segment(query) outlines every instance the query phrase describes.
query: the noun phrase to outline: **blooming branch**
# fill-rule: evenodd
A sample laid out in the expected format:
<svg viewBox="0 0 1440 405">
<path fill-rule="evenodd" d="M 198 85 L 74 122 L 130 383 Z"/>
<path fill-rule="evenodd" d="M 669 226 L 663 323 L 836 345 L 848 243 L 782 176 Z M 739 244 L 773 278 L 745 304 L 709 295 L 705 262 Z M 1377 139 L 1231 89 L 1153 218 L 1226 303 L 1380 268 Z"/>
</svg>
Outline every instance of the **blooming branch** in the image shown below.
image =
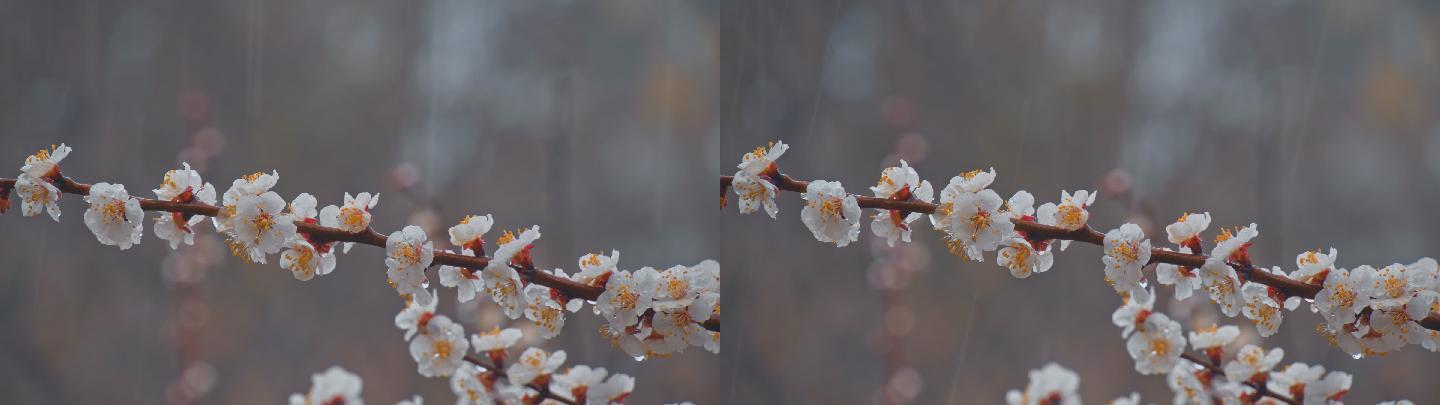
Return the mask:
<svg viewBox="0 0 1440 405">
<path fill-rule="evenodd" d="M 1056 226 L 1041 224 L 1033 220 L 1015 219 L 1013 223 L 1015 231 L 1024 233 L 1027 239 L 1041 242 L 1053 240 L 1083 242 L 1096 245 L 1104 245 L 1105 235 L 1085 225 L 1077 229 L 1066 229 Z M 1283 275 L 1260 271 L 1250 263 L 1230 263 L 1241 277 L 1245 277 L 1250 281 L 1277 289 L 1283 296 L 1313 299 L 1322 290 L 1323 285 L 1296 280 Z M 895 200 L 857 195 L 853 195 L 859 207 L 910 213 L 935 214 L 939 205 L 930 202 L 911 200 Z M 1162 263 L 1195 268 L 1203 267 L 1210 257 L 1204 254 L 1185 253 L 1159 248 L 1151 248 L 1149 263 Z M 774 177 L 772 184 L 780 190 L 804 193 L 810 182 L 799 180 L 783 174 Z M 1440 313 L 1432 312 L 1416 321 L 1424 327 L 1433 330 L 1440 330 Z M 720 176 L 722 191 L 732 186 L 735 176 Z"/>
<path fill-rule="evenodd" d="M 721 176 L 721 206 L 728 204 L 727 192 L 733 188 L 741 214 L 763 209 L 773 219 L 779 210 L 774 200 L 780 191 L 802 193 L 805 204 L 800 218 L 817 240 L 843 247 L 858 239 L 863 208 L 877 209 L 871 220 L 871 231 L 890 245 L 911 240 L 911 223 L 926 215 L 952 253 L 983 262 L 987 251 L 1017 279 L 1048 271 L 1053 265 L 1052 247 L 1057 241 L 1062 252 L 1073 241 L 1103 246 L 1104 278 L 1125 301 L 1111 319 L 1121 330 L 1137 372 L 1144 374 L 1170 373 L 1177 403 L 1204 403 L 1213 400 L 1236 400 L 1253 404 L 1260 396 L 1287 403 L 1325 403 L 1339 400 L 1350 388 L 1350 375 L 1338 371 L 1322 376 L 1324 368 L 1296 363 L 1278 373 L 1270 372 L 1284 354 L 1279 348 L 1268 352 L 1248 345 L 1220 370 L 1221 353 L 1239 332 L 1233 327 L 1190 332 L 1190 345 L 1207 353 L 1208 362 L 1185 354 L 1186 341 L 1179 323 L 1153 310 L 1154 295 L 1142 270 L 1153 265 L 1156 282 L 1174 286 L 1176 299 L 1183 300 L 1202 289 L 1226 316 L 1248 318 L 1262 337 L 1274 334 L 1287 312 L 1307 301 L 1325 320 L 1317 330 L 1337 346 L 1355 356 L 1389 353 L 1412 343 L 1436 352 L 1440 345 L 1440 263 L 1425 257 L 1411 264 L 1392 264 L 1378 270 L 1364 265 L 1349 270 L 1335 266 L 1336 251 L 1298 254 L 1293 272 L 1253 265 L 1249 253 L 1258 225 L 1223 230 L 1207 255 L 1200 237 L 1212 221 L 1209 214 L 1185 214 L 1164 229 L 1174 249 L 1154 246 L 1137 224 L 1125 224 L 1104 234 L 1089 227 L 1089 210 L 1097 195 L 1089 191 L 1061 192 L 1061 201 L 1034 207 L 1034 197 L 1022 189 L 1005 201 L 989 187 L 996 177 L 995 169 L 966 172 L 951 178 L 933 203 L 933 187 L 902 159 L 899 166 L 883 170 L 871 196 L 848 194 L 839 181 L 801 181 L 781 173 L 776 160 L 790 148 L 783 143 L 774 143 L 745 154 L 734 176 Z M 1032 374 L 1032 384 L 1025 392 L 1013 391 L 1006 398 L 1013 404 L 1079 403 L 1073 392 L 1079 381 L 1073 373 L 1054 364 Z M 1223 370 L 1224 380 L 1212 378 Z M 1134 397 L 1121 403 L 1138 403 Z"/>
<path fill-rule="evenodd" d="M 99 242 L 125 250 L 142 242 L 145 211 L 162 213 L 154 222 L 155 235 L 175 248 L 193 243 L 194 227 L 210 217 L 216 230 L 227 236 L 232 254 L 262 264 L 270 255 L 279 254 L 280 264 L 302 282 L 334 271 L 337 256 L 357 243 L 386 248 L 387 280 L 408 303 L 396 319 L 396 326 L 403 329 L 419 374 L 428 377 L 475 375 L 462 365 L 469 347 L 462 326 L 433 311 L 438 298 L 429 288 L 428 268 L 438 266 L 439 285 L 456 288 L 457 301 L 464 303 L 481 293 L 489 296 L 511 320 L 523 316 L 536 323 L 544 340 L 559 334 L 568 312 L 578 312 L 587 302 L 608 322 L 599 332 L 633 358 L 664 357 L 694 345 L 719 353 L 719 263 L 709 259 L 692 266 L 674 266 L 662 270 L 646 267 L 633 271 L 618 269 L 618 252 L 581 256 L 577 273 L 570 275 L 559 269 L 543 270 L 534 263 L 532 251 L 541 235 L 538 226 L 502 233 L 487 257 L 485 235 L 495 222 L 490 215 L 468 216 L 447 231 L 458 252 L 434 249 L 425 230 L 412 225 L 385 236 L 369 226 L 379 195 L 345 193 L 344 205 L 319 207 L 315 197 L 303 192 L 287 204 L 274 190 L 279 173 L 255 173 L 236 180 L 217 202 L 217 190 L 188 165 L 166 173 L 154 199 L 133 197 L 122 184 L 84 184 L 64 175 L 59 164 L 72 150 L 63 144 L 27 157 L 20 177 L 0 180 L 0 214 L 9 209 L 11 190 L 18 194 L 23 216 L 46 214 L 58 222 L 61 213 L 57 203 L 61 194 L 83 195 L 89 206 L 82 218 Z M 505 349 L 518 338 L 518 329 L 502 339 L 474 335 L 476 350 L 489 353 L 491 364 L 479 364 L 491 378 L 508 376 L 514 392 L 498 392 L 493 381 L 484 383 L 487 397 L 568 401 L 551 393 L 550 376 L 564 360 L 563 350 L 546 360 L 546 352 L 532 348 L 507 370 L 502 370 Z M 591 403 L 621 402 L 633 386 L 633 378 L 615 375 L 610 397 L 598 382 L 589 382 Z M 584 402 L 585 388 L 565 394 Z"/>
</svg>

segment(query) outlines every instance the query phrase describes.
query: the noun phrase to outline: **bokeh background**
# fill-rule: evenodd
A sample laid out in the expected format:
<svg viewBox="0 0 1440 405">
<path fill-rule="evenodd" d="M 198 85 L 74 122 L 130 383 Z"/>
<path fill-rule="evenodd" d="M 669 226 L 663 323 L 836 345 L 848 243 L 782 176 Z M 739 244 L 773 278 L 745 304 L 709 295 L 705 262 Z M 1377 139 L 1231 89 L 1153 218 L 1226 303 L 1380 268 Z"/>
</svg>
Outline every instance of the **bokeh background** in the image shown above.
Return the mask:
<svg viewBox="0 0 1440 405">
<path fill-rule="evenodd" d="M 843 1 L 727 3 L 721 74 L 722 168 L 729 174 L 744 152 L 778 138 L 792 145 L 780 169 L 799 178 L 843 181 L 848 191 L 868 193 L 883 168 L 905 158 L 939 189 L 956 173 L 993 166 L 1000 175 L 993 187 L 1004 197 L 1025 188 L 1041 202 L 1058 200 L 1061 190 L 1100 189 L 1091 222 L 1102 229 L 1136 221 L 1153 237 L 1184 211 L 1209 211 L 1215 219 L 1212 229 L 1258 222 L 1261 235 L 1252 251 L 1257 262 L 1294 268 L 1294 256 L 1304 250 L 1335 246 L 1342 266 L 1383 265 L 1438 254 L 1440 219 L 1433 208 L 1440 195 L 1440 123 L 1434 118 L 1440 98 L 1440 11 L 1433 3 L 1324 1 L 1148 2 L 1023 1 Z M 1053 270 L 1021 280 L 992 263 L 971 263 L 946 252 L 937 234 L 921 224 L 913 249 L 878 249 L 866 222 L 859 244 L 840 249 L 815 241 L 798 218 L 803 200 L 791 192 L 780 197 L 780 220 L 728 210 L 723 217 L 728 342 L 725 369 L 731 403 L 995 403 L 1026 384 L 1027 372 L 1054 360 L 1079 372 L 1085 402 L 1101 403 L 1137 390 L 1146 402 L 1170 403 L 1164 377 L 1138 375 L 1109 316 L 1120 302 L 1102 280 L 1101 248 L 1079 244 L 1058 255 Z M 1366 403 L 1405 397 L 1420 403 L 1440 402 L 1433 377 L 1440 369 L 1440 356 L 1416 346 L 1383 358 L 1351 359 L 1313 332 L 1319 318 L 1305 311 L 1289 313 L 1280 333 L 1258 343 L 1285 348 L 1288 360 L 1322 365 L 1356 375 L 1349 402 Z M 1170 287 L 1161 287 L 1159 308 L 1191 328 L 1220 321 L 1241 326 L 1244 341 L 1256 341 L 1245 319 L 1224 320 L 1205 297 L 1173 303 Z"/>
<path fill-rule="evenodd" d="M 160 1 L 7 1 L 0 4 L 0 155 L 17 172 L 26 154 L 61 141 L 76 149 L 62 165 L 77 180 L 122 182 L 135 195 L 150 196 L 165 171 L 187 160 L 223 191 L 238 175 L 275 169 L 282 175 L 277 191 L 287 198 L 309 191 L 324 204 L 341 203 L 342 192 L 380 192 L 374 225 L 384 233 L 418 223 L 443 242 L 444 229 L 467 214 L 493 213 L 502 229 L 541 225 L 537 264 L 574 270 L 583 253 L 619 249 L 626 268 L 691 264 L 718 256 L 714 177 L 718 175 L 717 5 L 705 2 L 449 1 L 313 1 L 235 0 L 212 2 Z M 302 284 L 276 265 L 247 264 L 229 256 L 209 225 L 201 225 L 197 245 L 174 253 L 147 228 L 144 243 L 126 252 L 98 244 L 82 223 L 83 201 L 67 196 L 60 224 L 10 211 L 0 222 L 0 389 L 7 403 L 279 403 L 310 386 L 310 375 L 337 364 L 365 378 L 364 395 L 371 403 L 391 403 L 418 393 L 434 404 L 454 401 L 445 379 L 420 378 L 392 318 L 403 304 L 385 283 L 382 249 L 361 246 L 340 257 L 337 271 Z M 721 357 L 697 349 L 669 358 L 636 363 L 597 335 L 598 319 L 587 311 L 572 316 L 561 337 L 526 343 L 569 352 L 569 363 L 599 366 L 638 377 L 633 403 L 691 400 L 713 404 L 720 394 Z M 446 289 L 439 311 L 462 321 L 467 331 L 507 324 L 487 300 L 460 306 Z"/>
</svg>

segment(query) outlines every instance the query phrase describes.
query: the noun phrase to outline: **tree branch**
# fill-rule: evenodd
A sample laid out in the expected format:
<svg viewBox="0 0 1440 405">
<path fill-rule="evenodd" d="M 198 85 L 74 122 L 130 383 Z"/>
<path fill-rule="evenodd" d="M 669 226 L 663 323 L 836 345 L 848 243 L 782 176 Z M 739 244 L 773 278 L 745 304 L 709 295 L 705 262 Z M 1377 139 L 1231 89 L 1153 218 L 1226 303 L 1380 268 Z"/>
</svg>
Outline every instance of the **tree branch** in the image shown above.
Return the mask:
<svg viewBox="0 0 1440 405">
<path fill-rule="evenodd" d="M 1308 283 L 1265 271 L 1255 271 L 1255 266 L 1232 266 L 1243 279 L 1273 287 L 1285 295 L 1312 299 L 1322 290 L 1321 286 Z M 1068 240 L 1100 245 L 1104 245 L 1104 235 L 1086 226 L 1076 230 L 1069 230 L 1028 221 L 1012 220 L 1016 231 L 1025 232 L 1028 237 L 1038 240 Z M 937 208 L 937 204 L 921 201 L 899 201 L 853 194 L 860 207 L 916 213 L 933 214 Z M 1209 257 L 1203 254 L 1189 254 L 1152 247 L 1150 263 L 1165 263 L 1194 268 L 1202 267 Z M 771 181 L 780 190 L 803 193 L 810 182 L 794 179 L 787 175 L 780 174 Z M 1440 314 L 1432 313 L 1427 317 L 1417 322 L 1424 327 L 1433 330 L 1440 330 Z M 721 176 L 722 189 L 728 187 L 733 180 L 733 176 Z"/>
<path fill-rule="evenodd" d="M 302 221 L 294 221 L 298 233 L 304 233 L 321 242 L 352 242 L 384 248 L 388 237 L 370 228 L 355 233 Z M 570 297 L 592 301 L 596 300 L 606 289 L 560 277 L 550 273 L 529 269 L 517 272 L 529 282 L 552 288 Z M 220 212 L 220 207 L 199 202 L 183 203 L 132 196 L 138 200 L 143 211 L 162 211 L 214 217 Z M 483 269 L 489 262 L 490 258 L 482 256 L 472 256 L 436 251 L 431 265 L 447 265 L 475 269 Z M 57 180 L 52 183 L 64 194 L 87 195 L 92 185 L 78 182 L 62 175 L 56 175 Z M 717 317 L 700 323 L 707 329 L 716 332 L 720 331 L 720 321 Z M 13 188 L 17 180 L 10 178 L 0 178 L 0 188 Z"/>
</svg>

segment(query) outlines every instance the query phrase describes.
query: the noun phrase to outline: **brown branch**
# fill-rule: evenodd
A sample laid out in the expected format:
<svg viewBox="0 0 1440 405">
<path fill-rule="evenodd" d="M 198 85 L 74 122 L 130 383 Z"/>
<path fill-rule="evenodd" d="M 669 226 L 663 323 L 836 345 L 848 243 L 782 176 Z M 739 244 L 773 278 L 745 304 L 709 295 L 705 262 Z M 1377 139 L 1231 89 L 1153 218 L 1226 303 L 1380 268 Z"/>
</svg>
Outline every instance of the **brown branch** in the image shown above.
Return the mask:
<svg viewBox="0 0 1440 405">
<path fill-rule="evenodd" d="M 1259 395 L 1267 396 L 1288 404 L 1298 405 L 1299 402 L 1282 394 L 1273 392 L 1269 390 L 1267 384 L 1251 381 L 1245 381 L 1243 384 L 1254 388 Z M 1220 365 L 1213 363 L 1209 360 L 1189 352 L 1182 353 L 1181 357 L 1194 363 L 1202 366 L 1214 373 L 1225 374 Z"/>
<path fill-rule="evenodd" d="M 576 401 L 564 397 L 558 396 L 550 390 L 548 384 L 541 384 L 533 382 L 526 386 L 538 392 L 538 396 L 535 403 L 542 403 L 547 399 L 554 400 L 566 404 L 575 405 Z M 463 360 L 478 366 L 483 367 L 498 378 L 508 378 L 503 368 L 494 366 L 475 356 L 467 354 Z"/>
<path fill-rule="evenodd" d="M 337 228 L 327 227 L 303 221 L 294 221 L 298 233 L 307 234 L 317 242 L 352 242 L 380 247 L 386 247 L 387 236 L 367 227 L 364 231 L 352 233 Z M 597 299 L 604 289 L 557 276 L 553 274 L 529 268 L 519 269 L 518 273 L 529 282 L 552 288 L 567 296 L 592 301 Z M 162 211 L 214 217 L 220 212 L 220 207 L 198 202 L 185 203 L 137 197 L 143 211 Z M 431 265 L 447 265 L 466 268 L 479 269 L 486 267 L 490 259 L 483 256 L 470 256 L 436 251 Z M 87 195 L 92 185 L 78 182 L 62 175 L 56 175 L 55 187 L 64 194 Z M 712 331 L 720 331 L 720 320 L 715 317 L 700 324 Z M 0 188 L 14 186 L 16 179 L 0 178 Z"/>
<path fill-rule="evenodd" d="M 1256 271 L 1254 266 L 1232 266 L 1243 279 L 1269 286 L 1274 288 L 1286 296 L 1296 296 L 1312 300 L 1321 290 L 1321 286 L 1308 283 L 1265 271 Z M 1012 220 L 1016 231 L 1025 232 L 1028 237 L 1037 240 L 1073 240 L 1098 245 L 1104 245 L 1104 235 L 1086 226 L 1075 230 L 1070 230 L 1023 220 Z M 922 201 L 900 201 L 852 194 L 856 197 L 859 207 L 928 214 L 933 214 L 939 205 Z M 1203 254 L 1189 254 L 1152 247 L 1150 263 L 1165 263 L 1195 268 L 1202 267 L 1209 257 Z M 770 180 L 781 190 L 803 193 L 810 182 L 794 179 L 787 175 L 781 174 Z M 1418 321 L 1423 327 L 1434 330 L 1440 330 L 1440 314 L 1432 313 L 1427 317 Z M 733 176 L 721 176 L 722 187 L 733 182 Z"/>
</svg>

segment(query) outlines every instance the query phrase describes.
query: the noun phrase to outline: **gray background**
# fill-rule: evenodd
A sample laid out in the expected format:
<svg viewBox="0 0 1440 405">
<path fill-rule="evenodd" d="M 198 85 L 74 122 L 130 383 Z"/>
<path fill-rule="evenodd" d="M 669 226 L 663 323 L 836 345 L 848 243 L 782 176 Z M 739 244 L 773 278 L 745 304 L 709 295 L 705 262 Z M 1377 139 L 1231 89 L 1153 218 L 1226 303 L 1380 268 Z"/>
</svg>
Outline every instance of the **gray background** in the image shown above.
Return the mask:
<svg viewBox="0 0 1440 405">
<path fill-rule="evenodd" d="M 148 196 L 166 170 L 187 159 L 223 191 L 235 177 L 260 170 L 279 170 L 283 197 L 309 191 L 324 204 L 341 202 L 342 191 L 382 193 L 374 224 L 382 233 L 419 223 L 443 241 L 444 229 L 466 214 L 494 213 L 499 230 L 539 224 L 544 234 L 536 250 L 538 264 L 574 271 L 577 256 L 619 248 L 624 268 L 689 264 L 718 256 L 714 187 L 719 143 L 716 112 L 717 21 L 714 6 L 696 2 L 444 1 L 7 1 L 0 4 L 0 158 L 15 176 L 26 154 L 61 141 L 76 148 L 62 166 L 78 180 L 123 182 L 133 194 Z M 361 246 L 340 257 L 336 272 L 301 284 L 276 264 L 254 265 L 229 256 L 206 224 L 197 251 L 178 259 L 147 227 L 144 243 L 125 253 L 97 243 L 82 223 L 82 199 L 67 196 L 61 223 L 7 213 L 0 226 L 0 388 L 9 403 L 183 403 L 183 392 L 211 386 L 199 399 L 208 403 L 276 403 L 309 387 L 311 374 L 337 363 L 365 378 L 365 399 L 380 405 L 421 393 L 432 403 L 453 402 L 446 380 L 420 378 L 392 319 L 402 304 L 385 282 L 382 249 Z M 562 335 L 539 346 L 569 351 L 569 363 L 601 366 L 638 377 L 633 403 L 690 400 L 716 403 L 721 357 L 699 350 L 638 364 L 597 336 L 598 318 L 587 311 L 572 316 Z M 457 307 L 452 291 L 442 291 L 441 312 L 461 320 L 468 332 L 500 322 L 491 302 Z M 416 179 L 411 193 L 400 192 L 396 178 Z M 167 281 L 167 275 L 191 275 L 183 285 Z M 177 385 L 182 368 L 198 365 Z M 194 271 L 196 259 L 215 263 Z"/>
<path fill-rule="evenodd" d="M 722 169 L 731 174 L 742 153 L 779 137 L 793 146 L 781 160 L 782 171 L 806 179 L 840 180 L 850 192 L 868 192 L 884 166 L 906 157 L 937 189 L 958 172 L 994 166 L 1000 175 L 993 187 L 1005 198 L 1019 188 L 1034 193 L 1038 203 L 1057 200 L 1061 189 L 1102 189 L 1091 223 L 1105 229 L 1136 221 L 1153 237 L 1184 211 L 1211 211 L 1213 228 L 1258 222 L 1261 235 L 1252 251 L 1259 263 L 1293 266 L 1295 254 L 1330 245 L 1340 249 L 1340 266 L 1405 262 L 1436 253 L 1440 219 L 1433 209 L 1440 183 L 1440 128 L 1434 118 L 1440 93 L 1440 9 L 1419 2 L 1277 1 L 1225 2 L 1008 1 L 732 2 L 723 11 L 732 33 L 722 41 L 721 106 L 727 125 L 721 149 Z M 972 263 L 946 253 L 936 232 L 921 224 L 914 237 L 921 250 L 902 254 L 903 261 L 876 262 L 897 253 L 876 249 L 867 222 L 859 244 L 841 249 L 815 241 L 799 220 L 800 196 L 790 192 L 780 197 L 780 220 L 728 211 L 722 216 L 729 353 L 725 365 L 730 401 L 826 403 L 913 399 L 915 403 L 994 403 L 1026 383 L 1026 372 L 1054 360 L 1081 373 L 1083 399 L 1099 404 L 1138 389 L 1146 402 L 1170 403 L 1163 376 L 1139 376 L 1109 316 L 1120 302 L 1102 279 L 1101 248 L 1079 244 L 1058 255 L 1053 270 L 1018 281 L 993 263 Z M 1440 369 L 1440 356 L 1416 346 L 1391 356 L 1353 361 L 1313 332 L 1318 318 L 1307 311 L 1289 313 L 1280 333 L 1259 343 L 1286 348 L 1287 360 L 1321 364 L 1356 375 L 1350 403 L 1407 397 L 1423 404 L 1440 401 L 1432 376 Z M 1217 320 L 1216 306 L 1203 297 L 1174 303 L 1170 287 L 1161 287 L 1159 307 L 1191 329 Z M 896 293 L 872 288 L 872 268 L 896 267 L 916 269 Z M 1255 339 L 1249 321 L 1234 318 L 1247 337 Z"/>
</svg>

